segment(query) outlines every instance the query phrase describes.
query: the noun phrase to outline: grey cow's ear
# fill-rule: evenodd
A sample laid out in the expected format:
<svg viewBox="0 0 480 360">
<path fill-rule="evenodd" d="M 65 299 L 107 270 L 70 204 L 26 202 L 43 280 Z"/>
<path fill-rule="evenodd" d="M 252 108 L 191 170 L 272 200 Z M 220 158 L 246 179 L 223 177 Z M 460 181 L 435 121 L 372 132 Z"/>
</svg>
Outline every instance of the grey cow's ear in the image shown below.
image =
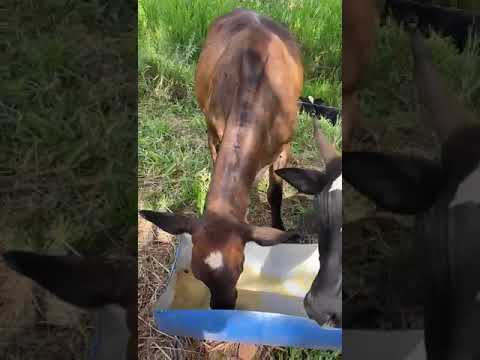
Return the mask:
<svg viewBox="0 0 480 360">
<path fill-rule="evenodd" d="M 151 222 L 157 226 L 161 229 L 173 235 L 178 235 L 183 233 L 187 233 L 191 234 L 194 226 L 197 220 L 186 216 L 163 212 L 158 212 L 147 210 L 142 210 L 138 213 L 146 220 Z"/>
<path fill-rule="evenodd" d="M 326 173 L 314 170 L 307 169 L 289 168 L 281 168 L 283 169 L 276 170 L 275 173 L 300 192 L 306 194 L 314 195 L 320 193 L 324 188 L 331 180 L 331 179 Z"/>
<path fill-rule="evenodd" d="M 241 225 L 244 227 L 246 241 L 252 241 L 256 243 L 261 246 L 272 246 L 281 243 L 287 242 L 292 243 L 299 242 L 301 237 L 298 233 L 292 232 L 286 232 L 275 228 L 264 226 L 257 226 L 245 224 Z"/>
<path fill-rule="evenodd" d="M 116 304 L 127 307 L 136 296 L 136 262 L 134 258 L 122 258 L 114 259 L 99 257 L 83 257 L 67 255 L 63 256 L 46 255 L 23 251 L 9 251 L 2 255 L 8 267 L 20 274 L 29 278 L 64 301 L 82 308 L 98 308 L 110 304 Z"/>
<path fill-rule="evenodd" d="M 388 211 L 404 214 L 414 214 L 429 209 L 433 204 L 445 180 L 441 166 L 435 162 L 420 158 L 403 155 L 391 155 L 369 152 L 343 152 L 343 175 L 348 182 L 361 193 Z"/>
</svg>

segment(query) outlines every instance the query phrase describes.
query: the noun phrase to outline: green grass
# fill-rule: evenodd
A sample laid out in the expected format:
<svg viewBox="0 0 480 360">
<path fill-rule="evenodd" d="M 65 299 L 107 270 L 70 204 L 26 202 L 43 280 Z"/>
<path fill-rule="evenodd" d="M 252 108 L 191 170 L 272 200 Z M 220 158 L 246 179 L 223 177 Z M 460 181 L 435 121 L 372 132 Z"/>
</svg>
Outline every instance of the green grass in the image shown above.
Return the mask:
<svg viewBox="0 0 480 360">
<path fill-rule="evenodd" d="M 320 352 L 303 349 L 295 348 L 288 348 L 283 351 L 280 351 L 277 353 L 275 358 L 279 360 L 334 360 L 341 359 L 341 353 L 336 351 L 324 351 Z"/>
<path fill-rule="evenodd" d="M 154 0 L 139 0 L 139 66 L 141 82 L 140 89 L 142 93 L 160 84 L 165 95 L 183 101 L 192 91 L 194 65 L 198 56 L 210 22 L 215 18 L 237 7 L 242 7 L 255 10 L 287 25 L 302 45 L 306 70 L 306 82 L 303 95 L 317 95 L 325 99 L 330 104 L 339 106 L 341 99 L 340 93 L 341 15 L 341 2 L 337 0 L 325 0 L 320 5 L 314 0 L 297 1 L 293 0 L 269 1 L 237 1 L 225 0 L 203 1 L 170 0 L 162 2 L 162 7 Z"/>
<path fill-rule="evenodd" d="M 19 249 L 47 253 L 63 253 L 70 251 L 84 255 L 115 254 L 136 254 L 137 209 L 137 176 L 136 51 L 135 4 L 122 3 L 114 6 L 101 1 L 16 1 L 2 1 L 0 85 L 0 251 Z M 64 357 L 81 359 L 86 358 L 87 323 L 73 324 L 71 330 L 49 324 L 48 315 L 37 316 L 38 323 L 18 333 L 18 338 L 7 339 L 13 342 L 7 347 L 5 341 L 0 345 L 0 358 L 48 358 L 60 348 L 65 349 Z M 43 303 L 42 292 L 35 290 L 35 296 Z M 45 311 L 45 306 L 32 310 L 39 314 Z M 0 327 L 17 326 L 2 323 Z M 18 299 L 20 304 L 30 299 Z M 2 307 L 4 294 L 0 294 Z"/>
<path fill-rule="evenodd" d="M 102 7 L 97 2 L 87 3 L 61 2 L 49 0 L 42 2 L 9 2 L 8 32 L 2 36 L 2 65 L 0 69 L 2 92 L 0 104 L 0 173 L 2 187 L 0 227 L 11 228 L 17 233 L 9 248 L 28 248 L 38 251 L 47 251 L 50 245 L 75 249 L 82 253 L 104 252 L 127 248 L 134 253 L 136 219 L 131 210 L 136 208 L 136 134 L 135 85 L 131 76 L 135 63 L 128 60 L 135 57 L 135 34 L 127 25 L 135 10 L 126 6 L 114 7 Z M 118 27 L 118 21 L 124 21 L 125 27 Z M 117 45 L 121 37 L 124 45 Z"/>
<path fill-rule="evenodd" d="M 409 36 L 400 28 L 390 21 L 387 26 L 382 29 L 379 35 L 375 60 L 370 70 L 368 84 L 362 94 L 363 108 L 368 118 L 372 120 L 376 127 L 380 122 L 389 123 L 385 118 L 403 112 L 416 113 L 416 97 L 412 80 L 412 71 L 413 67 Z M 427 44 L 432 50 L 434 63 L 453 91 L 461 96 L 471 110 L 478 113 L 480 109 L 480 63 L 478 59 L 480 53 L 477 39 L 470 39 L 469 44 L 463 53 L 459 53 L 450 41 L 433 34 L 431 38 L 427 40 Z"/>
<path fill-rule="evenodd" d="M 314 0 L 299 1 L 295 0 L 266 1 L 194 0 L 165 0 L 160 3 L 153 0 L 139 0 L 139 150 L 139 207 L 200 214 L 203 208 L 210 177 L 211 161 L 207 143 L 205 120 L 197 105 L 194 94 L 193 76 L 197 59 L 210 22 L 215 18 L 237 7 L 253 9 L 287 25 L 301 45 L 305 68 L 304 96 L 320 97 L 333 106 L 341 106 L 340 58 L 341 54 L 341 0 L 326 0 L 319 3 Z M 311 167 L 320 165 L 316 146 L 313 140 L 312 120 L 306 115 L 301 115 L 292 147 L 295 166 Z M 323 351 L 286 349 L 272 351 L 276 359 L 338 359 L 337 355 Z M 284 220 L 290 224 L 307 212 L 311 204 L 298 205 L 293 204 L 284 206 Z M 331 141 L 341 146 L 341 124 L 333 127 L 324 119 L 320 124 Z M 261 202 L 252 201 L 252 217 L 261 222 L 267 221 L 269 213 Z M 259 185 L 257 190 L 264 201 L 267 184 L 264 180 Z"/>
<path fill-rule="evenodd" d="M 467 10 L 471 10 L 480 11 L 480 6 L 476 0 L 433 0 L 433 4 L 444 6 L 454 7 Z"/>
<path fill-rule="evenodd" d="M 306 71 L 304 91 L 304 96 L 320 97 L 333 106 L 341 106 L 340 84 L 341 24 L 341 9 L 339 0 L 324 1 L 321 7 L 314 1 L 201 1 L 170 0 L 162 2 L 162 7 L 154 0 L 140 0 L 139 5 L 139 170 L 141 189 L 140 199 L 147 206 L 155 208 L 165 208 L 175 211 L 187 208 L 198 210 L 202 203 L 199 193 L 204 193 L 206 179 L 204 174 L 210 170 L 210 160 L 206 145 L 205 123 L 196 103 L 193 90 L 193 76 L 197 59 L 209 24 L 214 18 L 237 7 L 254 9 L 287 25 L 297 38 L 302 47 Z M 316 151 L 312 142 L 310 119 L 302 116 L 294 145 L 294 154 L 313 158 Z M 335 141 L 339 143 L 340 126 L 331 131 L 326 124 L 327 132 L 331 136 L 335 131 Z M 300 149 L 308 145 L 309 154 Z"/>
</svg>

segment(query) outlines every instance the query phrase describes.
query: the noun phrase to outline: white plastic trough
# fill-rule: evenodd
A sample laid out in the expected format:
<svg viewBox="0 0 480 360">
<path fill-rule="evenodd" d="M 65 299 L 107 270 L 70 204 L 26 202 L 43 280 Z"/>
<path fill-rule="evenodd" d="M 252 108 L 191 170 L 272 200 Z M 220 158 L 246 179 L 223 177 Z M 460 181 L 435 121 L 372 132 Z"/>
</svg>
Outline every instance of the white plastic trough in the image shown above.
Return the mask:
<svg viewBox="0 0 480 360">
<path fill-rule="evenodd" d="M 192 245 L 190 235 L 184 234 L 179 237 L 179 242 L 171 275 L 166 289 L 157 302 L 154 314 L 156 324 L 159 330 L 170 335 L 191 337 L 200 340 L 228 341 L 276 346 L 287 346 L 318 349 L 341 349 L 342 340 L 341 329 L 324 328 L 308 318 L 302 302 L 319 268 L 318 246 L 314 244 L 281 244 L 271 247 L 262 247 L 252 242 L 246 245 L 244 270 L 237 285 L 238 295 L 237 310 L 213 310 L 209 308 L 210 294 L 207 288 L 191 274 L 190 266 Z"/>
</svg>

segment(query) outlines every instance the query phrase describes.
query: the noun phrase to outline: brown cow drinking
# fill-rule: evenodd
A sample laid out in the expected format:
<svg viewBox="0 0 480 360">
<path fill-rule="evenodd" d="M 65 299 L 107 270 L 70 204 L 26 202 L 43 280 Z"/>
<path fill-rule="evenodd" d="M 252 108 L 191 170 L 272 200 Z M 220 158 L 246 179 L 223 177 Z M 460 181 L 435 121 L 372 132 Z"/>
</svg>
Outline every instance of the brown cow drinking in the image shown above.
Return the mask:
<svg viewBox="0 0 480 360">
<path fill-rule="evenodd" d="M 210 27 L 196 70 L 196 93 L 198 102 L 206 118 L 208 130 L 208 142 L 214 166 L 203 216 L 199 218 L 192 218 L 180 215 L 141 210 L 142 216 L 171 234 L 188 233 L 192 235 L 193 248 L 191 265 L 193 274 L 211 290 L 211 309 L 231 309 L 235 307 L 237 292 L 235 288 L 243 267 L 245 243 L 251 240 L 265 247 L 287 241 L 295 241 L 299 235 L 285 231 L 281 218 L 282 180 L 274 171 L 285 166 L 289 157 L 289 144 L 296 128 L 298 107 L 297 103 L 303 84 L 303 65 L 298 45 L 286 29 L 267 18 L 248 10 L 238 9 L 215 20 Z M 246 220 L 250 193 L 256 177 L 267 166 L 270 172 L 268 198 L 272 214 L 272 228 L 249 225 Z"/>
</svg>

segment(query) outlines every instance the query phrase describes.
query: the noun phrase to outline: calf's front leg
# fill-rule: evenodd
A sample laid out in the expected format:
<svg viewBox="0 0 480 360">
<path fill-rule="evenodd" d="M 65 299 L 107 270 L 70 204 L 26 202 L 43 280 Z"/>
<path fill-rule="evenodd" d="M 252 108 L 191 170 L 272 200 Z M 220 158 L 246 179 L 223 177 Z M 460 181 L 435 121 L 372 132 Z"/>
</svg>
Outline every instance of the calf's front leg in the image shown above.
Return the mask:
<svg viewBox="0 0 480 360">
<path fill-rule="evenodd" d="M 210 130 L 208 133 L 208 142 L 209 148 L 211 155 L 212 159 L 212 163 L 213 167 L 215 166 L 215 162 L 216 162 L 219 144 L 219 140 L 217 136 L 215 136 Z"/>
<path fill-rule="evenodd" d="M 269 168 L 269 186 L 267 196 L 269 204 L 271 209 L 272 223 L 272 227 L 285 231 L 285 228 L 281 216 L 282 195 L 283 189 L 283 181 L 281 177 L 275 174 L 275 170 L 285 167 L 288 162 L 289 158 L 290 150 L 290 145 L 286 144 L 283 148 L 279 156 Z"/>
</svg>

